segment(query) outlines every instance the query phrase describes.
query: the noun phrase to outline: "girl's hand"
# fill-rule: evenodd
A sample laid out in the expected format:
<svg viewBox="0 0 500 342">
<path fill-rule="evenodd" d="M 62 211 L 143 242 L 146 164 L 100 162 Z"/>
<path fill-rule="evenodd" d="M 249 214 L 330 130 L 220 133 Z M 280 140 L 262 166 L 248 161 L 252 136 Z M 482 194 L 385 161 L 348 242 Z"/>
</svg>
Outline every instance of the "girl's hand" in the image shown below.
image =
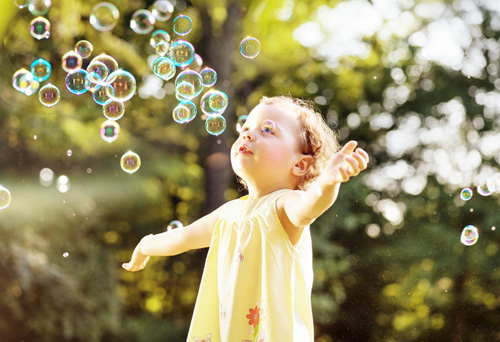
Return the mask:
<svg viewBox="0 0 500 342">
<path fill-rule="evenodd" d="M 361 171 L 366 170 L 369 159 L 367 152 L 360 148 L 356 148 L 358 142 L 354 141 L 348 141 L 330 161 L 325 171 L 325 176 L 331 184 L 346 182 L 351 178 L 349 177 L 357 176 Z"/>
<path fill-rule="evenodd" d="M 141 245 L 145 239 L 153 235 L 148 235 L 141 240 L 134 250 L 130 261 L 131 262 L 122 264 L 122 266 L 125 270 L 134 272 L 142 270 L 146 265 L 149 260 L 150 256 L 143 254 L 141 250 Z"/>
</svg>

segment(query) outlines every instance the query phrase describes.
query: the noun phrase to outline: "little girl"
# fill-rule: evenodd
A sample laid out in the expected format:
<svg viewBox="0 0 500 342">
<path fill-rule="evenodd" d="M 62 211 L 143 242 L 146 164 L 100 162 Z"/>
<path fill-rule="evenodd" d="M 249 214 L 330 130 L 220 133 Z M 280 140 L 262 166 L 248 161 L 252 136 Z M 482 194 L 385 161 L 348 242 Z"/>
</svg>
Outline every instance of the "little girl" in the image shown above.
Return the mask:
<svg viewBox="0 0 500 342">
<path fill-rule="evenodd" d="M 192 249 L 210 247 L 208 254 L 188 336 L 187 342 L 314 342 L 311 296 L 313 277 L 311 239 L 309 225 L 335 202 L 341 183 L 365 170 L 370 157 L 351 140 L 337 152 L 338 146 L 335 136 L 318 113 L 305 101 L 281 96 L 272 98 L 264 97 L 251 112 L 231 150 L 231 162 L 233 170 L 248 190 L 248 195 L 227 203 L 188 226 L 159 234 L 145 236 L 135 248 L 130 262 L 122 265 L 127 271 L 138 271 L 144 268 L 150 256 L 166 256 L 175 255 Z"/>
</svg>

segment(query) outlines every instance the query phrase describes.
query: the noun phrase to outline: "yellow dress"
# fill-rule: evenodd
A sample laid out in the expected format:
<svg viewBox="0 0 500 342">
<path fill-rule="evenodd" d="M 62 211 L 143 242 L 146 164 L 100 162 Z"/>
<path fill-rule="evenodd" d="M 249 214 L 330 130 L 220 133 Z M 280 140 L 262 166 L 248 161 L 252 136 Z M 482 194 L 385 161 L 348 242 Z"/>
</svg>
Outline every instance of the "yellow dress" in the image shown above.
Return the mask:
<svg viewBox="0 0 500 342">
<path fill-rule="evenodd" d="M 279 220 L 276 208 L 276 201 L 283 193 L 290 190 L 279 190 L 257 199 L 250 199 L 246 196 L 224 204 L 222 214 L 214 229 L 187 341 L 196 342 L 313 342 L 313 325 L 311 305 L 311 294 L 313 278 L 312 259 L 312 247 L 309 226 L 305 227 L 298 244 L 292 245 Z"/>
</svg>

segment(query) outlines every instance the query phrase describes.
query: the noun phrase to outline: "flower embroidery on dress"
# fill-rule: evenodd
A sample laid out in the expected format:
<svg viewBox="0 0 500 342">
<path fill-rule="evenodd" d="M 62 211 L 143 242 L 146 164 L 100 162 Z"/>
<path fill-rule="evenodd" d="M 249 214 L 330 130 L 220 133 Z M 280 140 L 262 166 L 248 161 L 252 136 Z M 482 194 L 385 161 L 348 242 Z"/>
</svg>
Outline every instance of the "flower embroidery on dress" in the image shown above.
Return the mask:
<svg viewBox="0 0 500 342">
<path fill-rule="evenodd" d="M 203 339 L 198 337 L 194 337 L 194 341 L 197 342 L 211 342 L 211 333 L 209 334 Z"/>
<path fill-rule="evenodd" d="M 255 328 L 259 323 L 260 317 L 260 311 L 258 306 L 257 305 L 254 309 L 250 308 L 249 310 L 249 314 L 246 315 L 246 318 L 249 319 L 249 325 L 251 325 Z"/>
</svg>

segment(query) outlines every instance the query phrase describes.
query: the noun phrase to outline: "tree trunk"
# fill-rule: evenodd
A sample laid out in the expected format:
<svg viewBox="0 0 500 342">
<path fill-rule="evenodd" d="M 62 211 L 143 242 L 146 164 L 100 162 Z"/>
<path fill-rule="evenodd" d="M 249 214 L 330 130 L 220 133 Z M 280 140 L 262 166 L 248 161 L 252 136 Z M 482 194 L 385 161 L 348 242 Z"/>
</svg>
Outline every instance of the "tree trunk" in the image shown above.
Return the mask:
<svg viewBox="0 0 500 342">
<path fill-rule="evenodd" d="M 235 89 L 230 80 L 233 70 L 231 58 L 236 48 L 235 37 L 240 30 L 239 24 L 241 11 L 238 2 L 230 2 L 227 7 L 227 16 L 220 35 L 214 35 L 212 21 L 206 7 L 202 8 L 200 13 L 203 31 L 202 36 L 202 54 L 200 54 L 204 60 L 204 65 L 212 67 L 217 73 L 217 82 L 214 86 L 215 89 L 225 92 L 229 99 L 229 104 L 223 115 L 226 120 L 227 127 L 225 132 L 218 136 L 208 136 L 204 142 L 206 152 L 203 165 L 206 178 L 205 182 L 206 198 L 204 214 L 211 212 L 225 202 L 224 192 L 231 184 L 234 176 L 230 162 L 230 139 L 234 133 L 235 119 L 235 110 L 233 101 Z"/>
</svg>

